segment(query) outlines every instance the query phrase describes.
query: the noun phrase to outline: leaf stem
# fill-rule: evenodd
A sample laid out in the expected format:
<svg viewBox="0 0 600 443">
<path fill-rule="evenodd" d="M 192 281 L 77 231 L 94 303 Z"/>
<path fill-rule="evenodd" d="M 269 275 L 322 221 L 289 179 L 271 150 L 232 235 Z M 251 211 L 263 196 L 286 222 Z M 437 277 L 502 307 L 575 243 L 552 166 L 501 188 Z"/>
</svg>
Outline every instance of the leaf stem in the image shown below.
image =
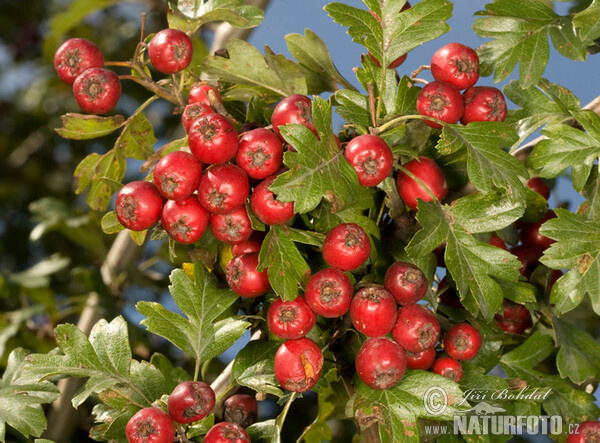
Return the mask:
<svg viewBox="0 0 600 443">
<path fill-rule="evenodd" d="M 281 414 L 277 417 L 276 422 L 277 427 L 281 430 L 285 420 L 288 412 L 292 403 L 295 399 L 297 394 L 297 392 L 292 392 L 292 393 L 287 401 Z"/>
<path fill-rule="evenodd" d="M 377 126 L 376 112 L 375 105 L 374 93 L 373 86 L 372 82 L 368 82 L 367 85 L 369 101 L 369 105 L 372 124 L 375 129 Z"/>
<path fill-rule="evenodd" d="M 370 132 L 375 135 L 386 131 L 387 130 L 404 121 L 414 119 L 420 119 L 434 121 L 438 123 L 445 123 L 430 117 L 419 115 L 404 115 L 393 119 L 385 123 L 378 127 L 371 128 Z"/>
</svg>

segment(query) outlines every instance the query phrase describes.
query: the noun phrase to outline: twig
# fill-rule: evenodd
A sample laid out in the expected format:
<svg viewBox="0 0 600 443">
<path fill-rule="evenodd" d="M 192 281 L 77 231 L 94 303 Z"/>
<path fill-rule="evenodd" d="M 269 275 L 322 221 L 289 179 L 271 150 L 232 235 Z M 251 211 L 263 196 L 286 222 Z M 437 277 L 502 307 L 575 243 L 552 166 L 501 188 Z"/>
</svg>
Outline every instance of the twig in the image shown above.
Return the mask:
<svg viewBox="0 0 600 443">
<path fill-rule="evenodd" d="M 374 91 L 372 82 L 368 82 L 367 85 L 369 101 L 369 106 L 372 123 L 373 128 L 377 128 L 377 123 L 375 106 Z"/>
<path fill-rule="evenodd" d="M 416 81 L 416 76 L 422 72 L 423 70 L 427 70 L 431 69 L 431 66 L 429 65 L 421 65 L 420 67 L 411 73 L 410 78 L 411 80 Z"/>
</svg>

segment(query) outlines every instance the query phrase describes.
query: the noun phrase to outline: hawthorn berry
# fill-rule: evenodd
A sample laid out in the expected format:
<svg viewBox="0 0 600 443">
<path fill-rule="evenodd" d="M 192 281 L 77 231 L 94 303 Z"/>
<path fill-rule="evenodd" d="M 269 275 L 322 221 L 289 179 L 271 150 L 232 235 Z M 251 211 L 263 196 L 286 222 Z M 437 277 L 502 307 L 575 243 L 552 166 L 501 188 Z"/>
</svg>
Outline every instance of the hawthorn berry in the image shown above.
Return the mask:
<svg viewBox="0 0 600 443">
<path fill-rule="evenodd" d="M 534 246 L 518 245 L 508 250 L 514 255 L 518 258 L 522 265 L 519 271 L 523 276 L 528 277 L 530 276 L 532 272 L 538 264 L 538 259 L 543 255 L 543 251 L 541 248 Z"/>
<path fill-rule="evenodd" d="M 423 305 L 415 304 L 400 307 L 398 313 L 395 324 L 392 330 L 392 336 L 407 352 L 416 353 L 434 347 L 438 341 L 440 334 L 440 325 L 434 313 Z"/>
<path fill-rule="evenodd" d="M 197 157 L 202 163 L 213 164 L 225 163 L 234 157 L 238 149 L 239 144 L 237 134 L 233 125 L 225 116 L 217 113 L 213 113 L 202 117 L 194 121 L 189 129 L 188 136 L 188 141 L 189 147 L 193 155 Z"/>
<path fill-rule="evenodd" d="M 444 122 L 453 124 L 458 122 L 462 116 L 464 107 L 463 98 L 460 92 L 456 87 L 449 83 L 441 81 L 433 81 L 424 86 L 419 93 L 417 99 L 417 110 L 420 115 L 435 118 Z M 433 121 L 425 120 L 426 124 L 433 128 L 442 128 L 442 125 Z"/>
<path fill-rule="evenodd" d="M 417 209 L 418 200 L 431 201 L 434 197 L 440 201 L 444 199 L 448 191 L 448 187 L 445 175 L 435 161 L 426 157 L 419 157 L 418 159 L 412 160 L 402 166 L 427 187 L 432 195 L 407 173 L 399 170 L 396 180 L 397 187 L 401 198 L 408 207 L 414 210 Z"/>
<path fill-rule="evenodd" d="M 462 366 L 460 362 L 450 357 L 444 356 L 439 358 L 434 361 L 431 367 L 431 372 L 438 374 L 447 378 L 457 383 L 459 383 L 462 378 L 463 371 Z"/>
<path fill-rule="evenodd" d="M 549 199 L 550 195 L 550 189 L 543 179 L 539 177 L 533 177 L 527 181 L 527 185 L 530 189 L 539 194 L 547 200 Z"/>
<path fill-rule="evenodd" d="M 120 97 L 122 90 L 120 80 L 115 72 L 102 68 L 89 68 L 80 74 L 75 80 L 73 84 L 73 91 L 76 102 L 84 112 L 94 114 L 103 114 L 109 112 L 114 109 Z"/>
<path fill-rule="evenodd" d="M 296 392 L 305 392 L 312 388 L 317 381 L 322 370 L 324 360 L 322 352 L 318 346 L 310 339 L 305 337 L 298 339 L 288 340 L 281 345 L 276 353 L 274 363 L 274 368 L 276 377 L 282 388 L 288 390 Z"/>
<path fill-rule="evenodd" d="M 253 191 L 250 197 L 250 204 L 252 211 L 257 218 L 267 225 L 277 225 L 286 223 L 294 217 L 294 211 L 293 202 L 282 202 L 277 200 L 273 192 L 269 190 L 269 185 L 270 187 L 278 175 L 273 175 L 268 177 L 258 184 Z"/>
<path fill-rule="evenodd" d="M 502 314 L 496 314 L 495 317 L 496 324 L 503 330 L 508 333 L 521 334 L 528 328 L 532 327 L 532 320 L 530 311 L 522 304 L 515 303 L 507 299 L 503 299 L 503 310 Z"/>
<path fill-rule="evenodd" d="M 223 417 L 228 422 L 236 423 L 245 428 L 256 422 L 258 415 L 258 405 L 256 399 L 252 396 L 244 394 L 236 394 L 227 398 L 224 404 L 224 410 Z"/>
<path fill-rule="evenodd" d="M 279 137 L 272 132 L 264 128 L 258 128 L 245 132 L 241 138 L 239 148 L 236 154 L 236 163 L 241 168 L 251 177 L 257 179 L 263 179 L 276 173 L 282 165 L 283 157 L 283 146 Z"/>
<path fill-rule="evenodd" d="M 364 134 L 356 137 L 351 140 L 346 147 L 344 153 L 345 157 L 357 172 L 358 178 L 360 185 L 368 187 L 375 186 L 383 181 L 390 173 L 392 169 L 393 157 L 391 150 L 388 145 L 382 138 L 375 135 L 368 134 Z"/>
<path fill-rule="evenodd" d="M 342 223 L 333 228 L 327 235 L 323 244 L 322 251 L 323 257 L 326 263 L 331 266 L 346 271 L 354 270 L 363 264 L 369 257 L 371 250 L 371 245 L 369 237 L 361 227 L 354 223 Z"/>
<path fill-rule="evenodd" d="M 153 178 L 154 183 L 158 190 L 166 199 L 173 200 L 181 200 L 190 196 L 196 191 L 202 172 L 202 165 L 192 154 L 182 151 L 175 151 L 162 158 L 155 166 Z"/>
<path fill-rule="evenodd" d="M 600 441 L 600 422 L 596 421 L 585 421 L 580 423 L 575 432 L 570 433 L 566 441 L 568 443 L 581 443 L 596 442 Z"/>
<path fill-rule="evenodd" d="M 165 29 L 156 33 L 148 45 L 148 56 L 151 63 L 156 69 L 164 74 L 173 74 L 183 70 L 190 64 L 193 52 L 193 47 L 191 39 L 182 31 L 174 29 Z"/>
<path fill-rule="evenodd" d="M 120 223 L 125 227 L 133 231 L 142 231 L 152 226 L 159 220 L 164 200 L 155 185 L 149 182 L 143 181 L 134 181 L 127 184 L 117 193 L 115 207 L 115 213 Z"/>
<path fill-rule="evenodd" d="M 203 104 L 207 106 L 212 106 L 210 95 L 214 94 L 214 95 L 218 102 L 223 102 L 222 98 L 217 88 L 211 85 L 206 82 L 201 81 L 193 84 L 190 89 L 189 93 L 188 104 Z"/>
<path fill-rule="evenodd" d="M 227 163 L 210 166 L 205 170 L 200 179 L 198 186 L 198 199 L 205 209 L 214 214 L 223 214 L 228 213 L 244 205 L 249 193 L 249 184 L 248 177 L 242 169 L 235 165 Z"/>
<path fill-rule="evenodd" d="M 187 134 L 189 132 L 190 128 L 193 123 L 198 119 L 213 113 L 215 113 L 214 109 L 208 105 L 201 103 L 187 104 L 181 117 L 182 125 Z"/>
<path fill-rule="evenodd" d="M 545 249 L 556 241 L 541 234 L 539 230 L 545 222 L 556 217 L 556 215 L 553 210 L 549 210 L 542 219 L 535 223 L 527 223 L 521 230 L 520 238 L 523 245 L 529 246 L 533 246 L 538 248 Z"/>
<path fill-rule="evenodd" d="M 175 422 L 182 423 L 189 423 L 200 420 L 209 415 L 212 411 L 215 405 L 215 393 L 211 387 L 206 383 L 198 381 L 186 381 L 178 384 L 169 396 L 167 402 L 167 407 L 168 413 Z"/>
<path fill-rule="evenodd" d="M 375 286 L 366 286 L 357 291 L 352 299 L 350 307 L 350 316 L 353 326 L 360 332 L 369 337 L 378 337 L 386 335 L 391 331 L 395 324 L 397 312 L 396 302 L 393 296 L 388 290 Z"/>
<path fill-rule="evenodd" d="M 407 366 L 410 369 L 428 370 L 431 366 L 436 358 L 436 352 L 434 346 L 423 351 L 415 353 L 406 352 Z"/>
<path fill-rule="evenodd" d="M 424 297 L 427 290 L 429 283 L 426 277 L 420 268 L 410 263 L 404 262 L 394 262 L 386 271 L 384 279 L 384 286 L 394 297 L 397 303 L 403 305 L 415 303 Z"/>
<path fill-rule="evenodd" d="M 506 244 L 504 242 L 497 234 L 493 233 L 492 234 L 488 243 L 501 249 L 506 250 L 507 250 Z"/>
<path fill-rule="evenodd" d="M 447 82 L 459 89 L 465 89 L 474 86 L 479 78 L 479 59 L 477 54 L 472 48 L 460 43 L 454 42 L 446 45 L 437 50 L 433 55 L 431 61 L 431 72 L 435 80 Z"/>
<path fill-rule="evenodd" d="M 507 113 L 507 107 L 505 99 L 502 93 L 499 89 L 492 87 L 485 87 L 472 87 L 463 92 L 464 110 L 460 119 L 462 124 L 466 125 L 471 122 L 490 121 L 498 121 L 502 122 L 506 119 Z"/>
<path fill-rule="evenodd" d="M 451 286 L 448 286 L 446 276 L 440 282 L 437 288 L 438 299 L 439 303 L 448 306 L 458 309 L 464 309 L 459 296 L 455 288 Z"/>
<path fill-rule="evenodd" d="M 307 280 L 304 296 L 306 302 L 315 313 L 327 318 L 333 318 L 342 316 L 349 310 L 353 294 L 353 288 L 349 277 L 342 270 L 335 268 L 326 268 L 315 273 Z"/>
<path fill-rule="evenodd" d="M 443 340 L 445 350 L 449 356 L 457 360 L 469 360 L 473 358 L 478 354 L 482 341 L 481 335 L 477 329 L 471 325 L 466 323 L 463 323 L 452 326 L 446 333 Z"/>
<path fill-rule="evenodd" d="M 251 440 L 248 434 L 243 427 L 236 423 L 228 422 L 220 422 L 211 427 L 202 441 L 204 443 L 251 443 Z"/>
<path fill-rule="evenodd" d="M 285 98 L 279 102 L 272 113 L 271 120 L 273 130 L 280 138 L 281 135 L 279 127 L 291 123 L 303 125 L 312 131 L 317 136 L 317 132 L 313 122 L 312 113 L 312 100 L 305 95 L 299 94 L 295 94 Z"/>
<path fill-rule="evenodd" d="M 252 225 L 247 213 L 246 207 L 242 205 L 238 208 L 226 214 L 212 214 L 210 218 L 210 225 L 211 231 L 217 240 L 230 244 L 235 244 L 247 241 L 253 233 Z"/>
<path fill-rule="evenodd" d="M 264 239 L 264 232 L 258 231 L 254 231 L 248 239 L 242 242 L 234 244 L 232 247 L 232 255 L 235 256 L 247 253 L 259 252 L 262 246 L 262 243 Z"/>
<path fill-rule="evenodd" d="M 176 201 L 170 200 L 165 203 L 162 210 L 161 219 L 161 223 L 168 235 L 178 242 L 187 244 L 195 242 L 201 238 L 205 231 L 208 225 L 210 217 L 209 212 L 205 210 L 199 202 L 196 196 L 192 195 L 184 199 Z"/>
<path fill-rule="evenodd" d="M 392 387 L 399 383 L 403 376 L 407 366 L 407 361 L 406 354 L 403 348 L 391 339 L 384 337 L 377 338 L 369 338 L 362 344 L 356 356 L 355 365 L 357 373 L 361 380 L 368 386 L 373 389 L 387 389 Z"/>
<path fill-rule="evenodd" d="M 270 331 L 278 337 L 286 339 L 296 339 L 304 337 L 313 327 L 316 322 L 316 315 L 302 297 L 298 296 L 292 301 L 285 301 L 279 298 L 274 301 L 269 308 L 267 314 L 267 323 Z"/>
<path fill-rule="evenodd" d="M 104 64 L 104 57 L 100 49 L 92 42 L 83 38 L 72 38 L 63 43 L 56 51 L 54 57 L 54 67 L 60 79 L 68 85 L 72 85 L 77 77 L 86 70 L 92 68 L 102 68 Z"/>
<path fill-rule="evenodd" d="M 239 255 L 232 258 L 226 266 L 226 280 L 231 290 L 243 297 L 254 298 L 266 293 L 270 288 L 270 284 L 268 278 L 266 268 L 262 271 L 257 271 L 258 263 L 258 252 Z"/>
<path fill-rule="evenodd" d="M 167 413 L 160 409 L 153 407 L 149 407 L 140 410 L 129 419 L 125 428 L 126 437 L 129 443 L 172 443 L 175 437 L 175 426 L 173 420 Z"/>
</svg>

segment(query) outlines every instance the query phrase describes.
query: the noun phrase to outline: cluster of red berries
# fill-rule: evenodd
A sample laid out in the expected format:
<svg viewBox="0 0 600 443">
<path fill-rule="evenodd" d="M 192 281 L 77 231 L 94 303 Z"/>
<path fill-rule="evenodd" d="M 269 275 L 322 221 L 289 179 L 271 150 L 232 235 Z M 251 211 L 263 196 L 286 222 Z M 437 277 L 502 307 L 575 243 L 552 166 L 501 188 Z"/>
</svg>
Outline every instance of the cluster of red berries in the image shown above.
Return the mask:
<svg viewBox="0 0 600 443">
<path fill-rule="evenodd" d="M 495 87 L 474 86 L 479 78 L 479 58 L 473 49 L 460 43 L 450 43 L 437 50 L 433 55 L 430 67 L 435 81 L 430 82 L 421 89 L 417 99 L 417 110 L 420 115 L 431 117 L 447 123 L 455 123 L 459 121 L 463 124 L 480 121 L 504 121 L 507 114 L 507 106 L 502 92 Z M 433 128 L 441 128 L 440 124 L 426 119 L 427 124 Z"/>
<path fill-rule="evenodd" d="M 182 424 L 188 424 L 201 420 L 209 415 L 215 407 L 215 394 L 212 388 L 206 383 L 197 381 L 187 381 L 178 384 L 169 396 L 167 402 L 167 412 L 160 408 L 155 406 L 142 409 L 130 418 L 126 426 L 126 436 L 129 443 L 172 443 L 176 435 L 175 423 Z M 247 442 L 251 441 L 244 428 L 255 422 L 257 418 L 257 401 L 249 395 L 238 394 L 230 397 L 225 401 L 223 416 L 226 421 L 215 424 L 208 432 L 203 441 L 207 443 L 218 443 L 226 441 Z"/>
</svg>

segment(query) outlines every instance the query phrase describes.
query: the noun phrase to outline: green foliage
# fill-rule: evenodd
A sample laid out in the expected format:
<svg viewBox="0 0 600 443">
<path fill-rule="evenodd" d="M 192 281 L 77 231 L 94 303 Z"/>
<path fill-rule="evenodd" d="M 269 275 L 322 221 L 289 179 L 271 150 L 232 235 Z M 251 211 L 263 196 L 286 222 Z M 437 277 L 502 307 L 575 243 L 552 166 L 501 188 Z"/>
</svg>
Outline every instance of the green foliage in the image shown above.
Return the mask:
<svg viewBox="0 0 600 443">
<path fill-rule="evenodd" d="M 185 32 L 195 32 L 201 25 L 211 22 L 225 21 L 237 28 L 252 28 L 257 26 L 263 21 L 263 11 L 259 8 L 255 6 L 243 5 L 243 0 L 177 0 L 175 1 L 169 1 L 169 13 L 167 18 L 169 23 L 169 27 L 179 29 Z"/>
<path fill-rule="evenodd" d="M 258 392 L 267 393 L 279 396 L 284 395 L 278 384 L 274 370 L 274 360 L 275 354 L 280 345 L 279 343 L 271 341 L 251 341 L 239 352 L 234 361 L 232 372 L 232 377 L 238 384 L 255 390 Z"/>
</svg>

